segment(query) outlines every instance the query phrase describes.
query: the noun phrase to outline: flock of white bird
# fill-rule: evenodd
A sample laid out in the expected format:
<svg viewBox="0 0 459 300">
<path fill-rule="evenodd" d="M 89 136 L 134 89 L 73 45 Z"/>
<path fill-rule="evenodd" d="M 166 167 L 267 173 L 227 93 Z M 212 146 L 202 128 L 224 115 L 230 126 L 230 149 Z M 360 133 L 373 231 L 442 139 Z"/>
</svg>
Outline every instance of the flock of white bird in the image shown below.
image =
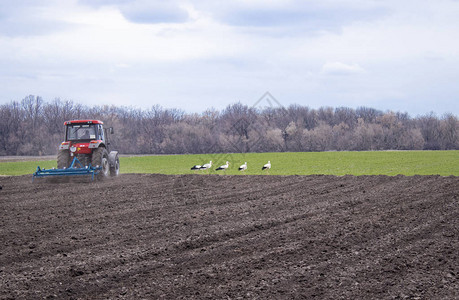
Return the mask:
<svg viewBox="0 0 459 300">
<path fill-rule="evenodd" d="M 211 162 L 201 165 L 195 165 L 190 169 L 193 170 L 209 170 L 212 166 L 212 161 L 209 161 Z M 229 167 L 230 163 L 227 161 L 226 160 L 226 164 L 222 165 L 215 169 L 217 171 L 221 170 L 226 171 Z M 271 164 L 269 160 L 268 163 L 264 164 L 262 168 L 262 170 L 270 171 L 268 170 L 271 169 Z M 239 171 L 244 172 L 248 168 L 247 166 L 247 161 L 238 168 Z"/>
</svg>

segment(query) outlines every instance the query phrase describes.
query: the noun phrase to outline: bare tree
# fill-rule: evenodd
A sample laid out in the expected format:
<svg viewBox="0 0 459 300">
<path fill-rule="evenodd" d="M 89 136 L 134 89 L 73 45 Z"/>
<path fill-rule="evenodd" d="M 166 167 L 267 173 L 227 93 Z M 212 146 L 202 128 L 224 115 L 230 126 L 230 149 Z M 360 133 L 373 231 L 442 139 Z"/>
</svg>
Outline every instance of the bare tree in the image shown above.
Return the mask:
<svg viewBox="0 0 459 300">
<path fill-rule="evenodd" d="M 443 117 L 440 125 L 441 131 L 442 149 L 459 149 L 459 119 L 450 113 L 446 113 Z"/>
<path fill-rule="evenodd" d="M 441 132 L 440 125 L 440 120 L 433 114 L 435 113 L 430 113 L 430 114 L 419 118 L 418 121 L 419 127 L 423 136 L 425 143 L 424 149 L 429 150 L 441 150 L 440 133 Z"/>
</svg>

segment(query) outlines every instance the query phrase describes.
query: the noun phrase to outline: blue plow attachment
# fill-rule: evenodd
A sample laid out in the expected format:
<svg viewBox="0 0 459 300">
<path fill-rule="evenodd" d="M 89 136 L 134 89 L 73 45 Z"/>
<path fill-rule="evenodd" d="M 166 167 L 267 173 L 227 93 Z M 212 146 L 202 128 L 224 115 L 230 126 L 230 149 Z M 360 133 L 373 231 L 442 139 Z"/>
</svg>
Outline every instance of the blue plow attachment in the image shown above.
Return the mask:
<svg viewBox="0 0 459 300">
<path fill-rule="evenodd" d="M 32 182 L 36 177 L 59 176 L 69 176 L 90 175 L 92 179 L 93 181 L 96 175 L 100 172 L 101 168 L 100 166 L 96 167 L 92 167 L 90 163 L 88 166 L 84 166 L 76 157 L 74 157 L 71 164 L 68 168 L 58 169 L 41 169 L 38 165 L 36 172 L 33 173 Z"/>
</svg>

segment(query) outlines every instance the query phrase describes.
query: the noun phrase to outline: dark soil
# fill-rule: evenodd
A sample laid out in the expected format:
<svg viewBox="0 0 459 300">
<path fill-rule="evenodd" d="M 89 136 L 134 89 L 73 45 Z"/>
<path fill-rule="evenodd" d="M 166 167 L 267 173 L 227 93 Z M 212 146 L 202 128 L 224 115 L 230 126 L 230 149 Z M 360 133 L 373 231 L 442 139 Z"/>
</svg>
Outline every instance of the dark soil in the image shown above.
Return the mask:
<svg viewBox="0 0 459 300">
<path fill-rule="evenodd" d="M 247 176 L 187 175 L 179 176 L 132 174 L 101 182 L 90 182 L 84 177 L 69 183 L 60 180 L 41 179 L 31 183 L 31 176 L 13 177 L 0 177 L 0 246 L 0 299 L 13 299 L 254 299 L 459 299 L 459 178 L 434 176 L 395 177 L 379 176 Z"/>
</svg>

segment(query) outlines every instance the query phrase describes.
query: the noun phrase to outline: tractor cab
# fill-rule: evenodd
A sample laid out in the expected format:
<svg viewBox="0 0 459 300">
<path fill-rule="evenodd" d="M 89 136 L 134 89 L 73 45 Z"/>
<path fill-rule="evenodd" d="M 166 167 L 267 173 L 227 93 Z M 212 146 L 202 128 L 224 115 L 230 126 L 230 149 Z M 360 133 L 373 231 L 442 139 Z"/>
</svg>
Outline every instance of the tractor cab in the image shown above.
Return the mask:
<svg viewBox="0 0 459 300">
<path fill-rule="evenodd" d="M 81 154 L 92 154 L 93 150 L 98 148 L 103 147 L 110 152 L 110 144 L 107 140 L 107 133 L 103 127 L 103 122 L 98 120 L 75 120 L 71 121 L 66 121 L 64 124 L 66 128 L 65 131 L 65 139 L 59 147 L 59 150 L 70 150 L 70 156 Z M 109 133 L 113 133 L 112 128 L 109 128 Z"/>
<path fill-rule="evenodd" d="M 88 142 L 92 140 L 99 140 L 105 144 L 105 134 L 103 126 L 103 122 L 98 120 L 76 120 L 72 121 L 67 121 L 63 124 L 66 126 L 65 135 L 65 142 Z"/>
<path fill-rule="evenodd" d="M 65 141 L 85 141 L 96 140 L 100 140 L 105 141 L 104 135 L 104 131 L 102 125 L 103 124 L 73 124 L 71 123 L 66 125 L 66 132 Z"/>
</svg>

